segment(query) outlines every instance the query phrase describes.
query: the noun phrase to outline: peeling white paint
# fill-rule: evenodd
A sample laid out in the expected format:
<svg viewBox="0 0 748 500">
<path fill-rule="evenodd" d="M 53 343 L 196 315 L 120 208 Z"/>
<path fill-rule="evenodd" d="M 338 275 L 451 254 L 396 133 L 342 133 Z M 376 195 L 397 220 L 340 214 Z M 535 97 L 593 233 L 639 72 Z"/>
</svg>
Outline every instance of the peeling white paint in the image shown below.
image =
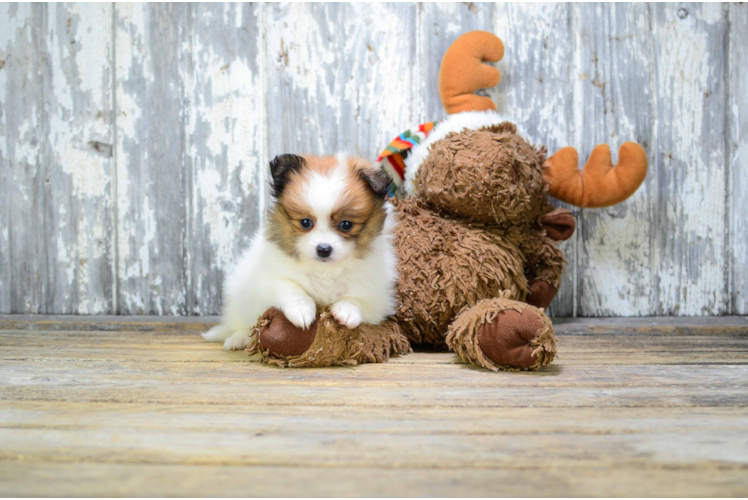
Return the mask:
<svg viewBox="0 0 748 500">
<path fill-rule="evenodd" d="M 13 6 L 9 3 L 0 4 L 0 9 L 5 9 L 0 17 L 0 60 L 4 61 L 5 66 L 9 68 L 11 64 L 15 64 L 11 59 L 16 52 L 14 48 L 16 37 L 23 36 L 23 31 L 29 32 L 29 29 L 24 30 L 28 16 L 30 16 L 30 4 L 18 4 L 13 8 L 18 11 L 11 17 L 11 9 Z M 8 69 L 4 70 L 0 70 L 0 103 L 5 114 L 9 113 L 9 108 L 8 104 L 12 102 L 13 96 L 8 95 Z M 6 124 L 7 116 L 0 115 L 0 158 L 7 159 L 9 154 L 7 142 L 7 137 Z M 21 146 L 25 145 L 19 143 L 16 147 Z"/>
<path fill-rule="evenodd" d="M 748 195 L 748 99 L 748 58 L 748 46 L 745 35 L 748 30 L 748 4 L 729 4 L 730 25 L 729 55 L 730 85 L 729 119 L 730 155 L 730 175 L 731 189 L 729 201 L 730 217 L 730 247 L 728 253 L 730 260 L 727 264 L 730 268 L 730 289 L 732 296 L 733 314 L 748 315 Z"/>
<path fill-rule="evenodd" d="M 0 254 L 15 252 L 14 270 L 29 265 L 42 280 L 23 279 L 13 294 L 0 289 L 0 312 L 42 312 L 107 313 L 113 301 L 111 275 L 116 270 L 121 311 L 153 314 L 218 313 L 221 274 L 260 225 L 267 155 L 288 152 L 330 153 L 342 149 L 373 158 L 394 136 L 414 124 L 443 117 L 437 91 L 438 60 L 454 38 L 470 29 L 491 29 L 506 42 L 501 85 L 488 91 L 501 111 L 516 117 L 524 129 L 554 150 L 575 145 L 583 158 L 598 141 L 610 144 L 614 153 L 623 141 L 636 139 L 649 142 L 651 173 L 645 185 L 621 207 L 580 212 L 577 236 L 562 245 L 572 265 L 552 309 L 557 314 L 607 315 L 748 313 L 748 235 L 745 160 L 748 155 L 745 64 L 748 9 L 745 5 L 671 5 L 453 4 L 266 4 L 175 5 L 97 4 L 0 5 L 0 177 L 0 190 L 12 189 L 13 206 L 0 204 Z M 154 106 L 176 100 L 179 116 L 166 123 L 153 114 Z M 722 65 L 727 10 L 730 16 L 730 75 Z M 716 85 L 730 78 L 730 103 L 720 106 L 724 90 Z M 179 150 L 152 147 L 165 138 L 179 142 Z M 28 95 L 8 94 L 22 83 L 37 90 Z M 11 272 L 7 259 L 0 258 L 0 282 Z M 625 93 L 625 85 L 641 86 L 637 98 Z M 40 224 L 17 222 L 43 216 L 47 234 Z M 58 264 L 48 269 L 46 249 Z M 721 130 L 729 123 L 727 147 Z M 46 32 L 35 31 L 45 20 Z"/>
<path fill-rule="evenodd" d="M 97 196 L 103 197 L 108 195 L 109 185 L 109 174 L 105 170 L 101 157 L 88 151 L 81 150 L 77 147 L 68 144 L 67 146 L 61 146 L 59 153 L 59 162 L 64 172 L 70 175 L 72 178 L 74 188 L 73 192 L 74 196 L 89 197 Z M 64 137 L 65 134 L 59 134 Z"/>
<path fill-rule="evenodd" d="M 95 142 L 110 148 L 113 136 L 108 118 L 111 112 L 111 82 L 110 73 L 112 8 L 106 5 L 59 4 L 47 7 L 47 23 L 50 27 L 48 45 L 53 48 L 50 53 L 52 71 L 49 113 L 50 139 L 56 162 L 62 173 L 69 175 L 72 186 L 70 195 L 80 204 L 107 209 L 109 205 L 111 166 L 110 157 L 94 150 L 91 144 Z M 111 296 L 99 287 L 100 273 L 111 268 L 108 251 L 111 247 L 110 226 L 111 218 L 100 210 L 67 214 L 65 206 L 61 204 L 58 211 L 62 227 L 68 226 L 70 232 L 57 240 L 58 254 L 67 256 L 64 268 L 67 276 L 67 287 L 75 289 L 79 297 L 77 306 L 63 312 L 77 312 L 81 314 L 110 312 L 109 307 Z M 106 306 L 102 309 L 92 308 L 96 301 Z M 74 226 L 64 221 L 68 218 L 75 220 Z"/>
<path fill-rule="evenodd" d="M 68 283 L 73 283 L 75 275 L 75 267 L 74 256 L 69 255 L 67 245 L 62 234 L 57 234 L 57 263 L 63 271 L 67 278 Z"/>
<path fill-rule="evenodd" d="M 239 10 L 236 14 L 234 18 L 234 28 L 239 29 L 243 27 L 244 9 L 247 5 L 242 4 L 238 6 Z M 230 14 L 230 10 L 226 4 L 225 7 L 225 17 L 226 15 L 225 23 L 228 27 L 230 24 L 230 20 L 229 16 Z"/>
<path fill-rule="evenodd" d="M 0 20 L 0 77 L 3 93 L 0 97 L 0 128 L 3 139 L 0 143 L 0 176 L 9 181 L 1 187 L 13 191 L 0 196 L 0 200 L 7 200 L 0 223 L 7 244 L 0 247 L 13 261 L 15 280 L 10 297 L 0 292 L 0 312 L 109 313 L 111 278 L 106 272 L 110 267 L 111 232 L 109 194 L 110 158 L 90 150 L 89 144 L 94 143 L 106 149 L 112 138 L 109 116 L 111 111 L 111 80 L 109 76 L 111 44 L 111 5 L 22 4 L 11 7 L 17 12 Z M 0 267 L 0 282 L 9 271 L 9 267 Z"/>
<path fill-rule="evenodd" d="M 356 4 L 305 4 L 268 7 L 267 54 L 271 98 L 268 102 L 270 121 L 277 120 L 270 129 L 270 153 L 293 152 L 288 146 L 299 148 L 296 152 L 305 151 L 320 154 L 328 154 L 342 149 L 374 158 L 393 137 L 414 124 L 420 82 L 414 81 L 410 49 L 415 46 L 414 34 L 407 16 L 415 16 L 414 5 Z M 285 137 L 274 138 L 273 128 L 283 129 Z"/>
<path fill-rule="evenodd" d="M 264 102 L 256 49 L 260 44 L 260 32 L 250 33 L 247 28 L 256 25 L 259 7 L 226 4 L 216 8 L 208 8 L 212 14 L 204 17 L 201 10 L 191 38 L 191 56 L 193 70 L 185 81 L 192 103 L 187 112 L 189 123 L 189 153 L 193 159 L 192 218 L 190 249 L 195 257 L 190 260 L 189 289 L 192 295 L 191 312 L 198 313 L 219 310 L 222 272 L 231 264 L 254 234 L 260 214 L 259 184 L 260 170 L 266 167 L 265 147 L 263 141 Z M 223 43 L 215 44 L 216 36 L 223 38 Z"/>
<path fill-rule="evenodd" d="M 604 5 L 578 4 L 574 6 L 575 25 L 581 26 L 577 36 L 578 66 L 576 73 L 587 76 L 574 78 L 575 92 L 580 109 L 575 127 L 582 163 L 594 146 L 600 143 L 608 144 L 616 162 L 618 147 L 624 142 L 650 136 L 652 131 L 647 97 L 645 91 L 653 78 L 653 61 L 641 55 L 653 52 L 650 30 L 641 24 L 650 17 L 647 4 L 627 5 Z M 578 268 L 578 314 L 584 316 L 630 316 L 655 314 L 653 271 L 649 264 L 652 260 L 651 235 L 654 197 L 652 187 L 656 173 L 650 172 L 648 179 L 632 197 L 617 207 L 582 211 L 581 226 L 585 234 L 579 241 L 578 250 L 581 264 Z"/>
<path fill-rule="evenodd" d="M 668 224 L 657 231 L 667 230 L 673 235 L 655 248 L 655 267 L 659 284 L 659 312 L 683 315 L 719 314 L 726 312 L 728 299 L 726 295 L 724 249 L 726 193 L 724 179 L 725 152 L 722 134 L 725 119 L 704 115 L 704 110 L 724 109 L 723 98 L 718 94 L 710 100 L 708 93 L 720 91 L 718 86 L 723 80 L 723 66 L 710 55 L 725 29 L 724 19 L 720 25 L 709 26 L 715 22 L 714 9 L 721 10 L 720 6 L 701 4 L 688 6 L 688 16 L 682 19 L 673 8 L 660 7 L 656 32 L 658 98 L 664 103 L 658 110 L 659 128 L 663 133 L 659 135 L 659 167 L 665 171 L 666 185 L 660 186 L 661 194 L 667 196 L 666 217 Z"/>
<path fill-rule="evenodd" d="M 18 130 L 18 135 L 22 140 L 15 144 L 15 151 L 14 160 L 19 163 L 33 165 L 37 163 L 41 145 L 38 136 L 38 132 L 39 126 L 37 114 L 34 113 L 29 116 L 23 117 L 25 118 Z M 4 154 L 8 154 L 6 151 Z"/>
<path fill-rule="evenodd" d="M 123 277 L 133 277 L 146 278 L 150 276 L 150 245 L 155 236 L 157 223 L 154 211 L 150 205 L 150 198 L 146 195 L 144 202 L 144 207 L 143 211 L 145 215 L 143 220 L 144 228 L 144 234 L 142 238 L 139 242 L 139 257 L 138 262 L 139 264 L 137 274 L 130 274 L 126 271 Z M 159 280 L 161 276 L 155 276 L 154 279 Z"/>
</svg>

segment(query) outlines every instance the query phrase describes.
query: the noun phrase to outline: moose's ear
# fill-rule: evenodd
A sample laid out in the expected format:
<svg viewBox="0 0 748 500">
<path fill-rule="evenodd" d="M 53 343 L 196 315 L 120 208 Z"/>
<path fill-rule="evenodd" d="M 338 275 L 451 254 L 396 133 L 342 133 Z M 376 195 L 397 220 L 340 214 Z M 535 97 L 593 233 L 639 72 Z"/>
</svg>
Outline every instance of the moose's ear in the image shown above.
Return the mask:
<svg viewBox="0 0 748 500">
<path fill-rule="evenodd" d="M 575 230 L 575 219 L 573 215 L 568 209 L 558 208 L 541 216 L 541 228 L 545 230 L 548 237 L 556 241 L 564 241 L 570 238 L 573 234 Z"/>
<path fill-rule="evenodd" d="M 270 168 L 272 179 L 271 183 L 272 195 L 277 198 L 281 195 L 289 180 L 291 173 L 298 172 L 305 166 L 306 162 L 302 157 L 290 154 L 277 155 L 270 163 Z"/>
<path fill-rule="evenodd" d="M 382 170 L 371 167 L 367 167 L 359 170 L 358 174 L 362 180 L 364 180 L 375 195 L 379 198 L 384 199 L 388 194 L 390 185 L 392 181 L 388 175 Z"/>
</svg>

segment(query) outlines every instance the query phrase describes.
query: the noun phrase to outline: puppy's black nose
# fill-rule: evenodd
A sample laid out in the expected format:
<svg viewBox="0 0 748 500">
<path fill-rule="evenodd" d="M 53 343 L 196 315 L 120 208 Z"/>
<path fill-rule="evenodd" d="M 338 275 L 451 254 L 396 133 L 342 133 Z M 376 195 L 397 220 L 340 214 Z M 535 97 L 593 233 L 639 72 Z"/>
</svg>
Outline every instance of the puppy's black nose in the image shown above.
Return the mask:
<svg viewBox="0 0 748 500">
<path fill-rule="evenodd" d="M 331 246 L 327 244 L 319 244 L 316 248 L 316 252 L 318 256 L 322 258 L 326 258 L 330 256 L 331 255 L 333 250 Z"/>
</svg>

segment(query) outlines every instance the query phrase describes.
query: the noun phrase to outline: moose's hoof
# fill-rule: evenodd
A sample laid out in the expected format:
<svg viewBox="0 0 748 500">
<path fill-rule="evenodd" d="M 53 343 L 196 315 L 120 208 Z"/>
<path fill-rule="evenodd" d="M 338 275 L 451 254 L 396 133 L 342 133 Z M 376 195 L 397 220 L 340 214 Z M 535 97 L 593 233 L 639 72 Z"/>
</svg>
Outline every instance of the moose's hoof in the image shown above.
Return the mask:
<svg viewBox="0 0 748 500">
<path fill-rule="evenodd" d="M 258 345 L 261 350 L 267 351 L 274 356 L 284 357 L 301 355 L 311 346 L 316 336 L 318 322 L 316 321 L 307 329 L 298 328 L 286 318 L 282 311 L 276 308 L 270 308 L 263 314 L 262 319 L 267 322 L 258 329 Z"/>
<path fill-rule="evenodd" d="M 497 365 L 519 368 L 529 368 L 538 364 L 538 360 L 534 353 L 537 349 L 532 344 L 542 331 L 545 325 L 540 312 L 531 308 L 526 308 L 520 312 L 510 309 L 502 311 L 491 321 L 487 321 L 480 326 L 477 337 L 480 348 L 487 357 Z"/>
<path fill-rule="evenodd" d="M 555 287 L 546 281 L 542 280 L 531 279 L 528 284 L 529 292 L 526 298 L 526 303 L 539 308 L 547 309 L 553 299 L 556 295 L 558 291 Z"/>
</svg>

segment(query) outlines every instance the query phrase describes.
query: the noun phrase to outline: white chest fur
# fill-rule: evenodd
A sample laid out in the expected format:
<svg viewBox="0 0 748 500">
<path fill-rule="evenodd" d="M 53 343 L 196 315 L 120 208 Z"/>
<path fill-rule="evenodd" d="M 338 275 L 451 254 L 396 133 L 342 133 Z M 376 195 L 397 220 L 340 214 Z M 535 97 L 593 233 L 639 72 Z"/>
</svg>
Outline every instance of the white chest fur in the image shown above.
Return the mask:
<svg viewBox="0 0 748 500">
<path fill-rule="evenodd" d="M 321 303 L 326 305 L 341 299 L 345 297 L 348 292 L 348 284 L 344 277 L 336 276 L 328 276 L 324 275 L 320 276 L 308 272 L 305 276 L 305 282 L 303 286 L 317 303 Z"/>
</svg>

